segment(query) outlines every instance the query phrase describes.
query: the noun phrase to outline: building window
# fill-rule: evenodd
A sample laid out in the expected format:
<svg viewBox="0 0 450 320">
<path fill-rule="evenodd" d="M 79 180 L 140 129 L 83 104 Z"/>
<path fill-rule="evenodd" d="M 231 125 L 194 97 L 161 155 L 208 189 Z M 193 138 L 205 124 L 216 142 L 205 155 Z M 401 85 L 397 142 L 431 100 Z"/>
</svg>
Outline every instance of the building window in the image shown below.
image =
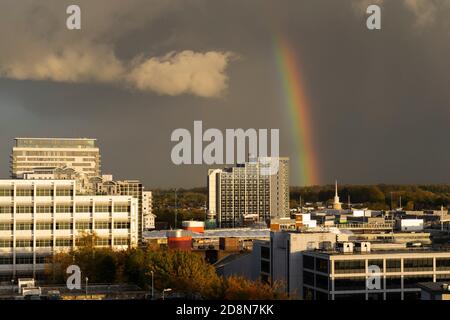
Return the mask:
<svg viewBox="0 0 450 320">
<path fill-rule="evenodd" d="M 33 189 L 18 189 L 20 188 L 16 189 L 16 196 L 19 197 L 31 197 L 33 194 Z"/>
<path fill-rule="evenodd" d="M 10 256 L 0 256 L 0 265 L 8 265 L 13 264 L 13 258 Z"/>
<path fill-rule="evenodd" d="M 432 271 L 433 269 L 433 259 L 431 258 L 422 258 L 420 259 L 404 259 L 404 271 Z"/>
<path fill-rule="evenodd" d="M 36 192 L 36 196 L 45 196 L 49 197 L 53 196 L 53 189 L 49 188 L 37 188 Z"/>
<path fill-rule="evenodd" d="M 11 230 L 13 229 L 13 225 L 9 223 L 0 223 L 0 231 Z"/>
<path fill-rule="evenodd" d="M 109 246 L 110 244 L 110 239 L 106 238 L 98 238 L 97 240 L 96 238 L 95 245 L 98 246 Z"/>
<path fill-rule="evenodd" d="M 53 206 L 51 205 L 37 205 L 36 208 L 36 212 L 39 213 L 53 213 Z"/>
<path fill-rule="evenodd" d="M 399 259 L 387 259 L 386 262 L 386 272 L 401 272 L 401 260 Z"/>
<path fill-rule="evenodd" d="M 96 205 L 95 208 L 95 212 L 98 213 L 107 213 L 111 212 L 111 206 L 107 205 Z"/>
<path fill-rule="evenodd" d="M 79 213 L 92 213 L 92 206 L 88 205 L 76 205 L 76 212 Z"/>
<path fill-rule="evenodd" d="M 326 290 L 328 290 L 329 286 L 329 280 L 328 276 L 325 276 L 316 274 L 316 287 Z"/>
<path fill-rule="evenodd" d="M 16 230 L 32 230 L 33 228 L 33 224 L 31 223 L 17 223 L 16 226 Z"/>
<path fill-rule="evenodd" d="M 37 223 L 36 224 L 36 230 L 52 230 L 52 225 L 54 225 L 50 222 L 39 222 Z"/>
<path fill-rule="evenodd" d="M 37 240 L 36 241 L 36 247 L 52 247 L 53 243 L 54 242 L 50 239 L 39 239 Z"/>
<path fill-rule="evenodd" d="M 92 223 L 88 222 L 76 222 L 76 229 L 79 230 L 83 230 L 92 229 Z"/>
<path fill-rule="evenodd" d="M 13 207 L 9 206 L 0 206 L 0 214 L 7 213 L 13 213 Z"/>
<path fill-rule="evenodd" d="M 114 229 L 129 229 L 130 227 L 130 223 L 128 222 L 114 222 Z"/>
<path fill-rule="evenodd" d="M 314 286 L 314 274 L 308 271 L 303 271 L 303 283 L 307 285 Z"/>
<path fill-rule="evenodd" d="M 70 205 L 56 205 L 56 213 L 69 213 L 73 212 L 73 207 Z"/>
<path fill-rule="evenodd" d="M 0 188 L 0 197 L 2 197 L 6 196 L 11 197 L 13 194 L 13 189 L 9 188 Z"/>
<path fill-rule="evenodd" d="M 384 269 L 383 264 L 383 260 L 381 259 L 375 259 L 377 260 L 373 259 L 375 260 L 368 260 L 368 267 L 373 266 L 375 266 L 379 268 L 381 273 Z"/>
<path fill-rule="evenodd" d="M 47 261 L 46 262 L 47 258 L 46 256 L 36 256 L 36 264 L 45 264 Z"/>
<path fill-rule="evenodd" d="M 439 282 L 449 282 L 450 280 L 450 274 L 437 274 L 436 277 L 436 281 Z"/>
<path fill-rule="evenodd" d="M 356 290 L 365 290 L 366 288 L 366 278 L 364 277 L 352 277 L 348 278 L 337 278 L 334 280 L 335 286 L 335 291 Z"/>
<path fill-rule="evenodd" d="M 440 271 L 445 270 L 450 270 L 450 258 L 436 258 L 436 269 Z"/>
<path fill-rule="evenodd" d="M 329 267 L 328 260 L 319 258 L 316 258 L 316 270 L 323 273 L 329 273 Z"/>
<path fill-rule="evenodd" d="M 65 230 L 72 229 L 72 223 L 68 222 L 57 222 L 56 225 L 56 230 Z"/>
<path fill-rule="evenodd" d="M 308 256 L 309 255 L 304 255 L 303 258 L 303 268 L 314 270 L 314 257 Z"/>
<path fill-rule="evenodd" d="M 126 213 L 130 211 L 130 207 L 127 205 L 115 205 L 114 208 L 114 212 L 126 212 Z"/>
<path fill-rule="evenodd" d="M 351 273 L 365 273 L 365 260 L 343 260 L 339 261 L 335 261 L 335 269 L 334 269 L 336 274 Z"/>
<path fill-rule="evenodd" d="M 61 247 L 67 247 L 72 246 L 72 240 L 70 239 L 56 239 L 56 246 Z"/>
<path fill-rule="evenodd" d="M 401 277 L 399 276 L 386 276 L 386 288 L 389 289 L 401 289 Z"/>
<path fill-rule="evenodd" d="M 95 224 L 95 229 L 110 229 L 111 224 L 107 221 L 96 221 Z"/>
<path fill-rule="evenodd" d="M 114 244 L 117 245 L 128 245 L 129 243 L 128 238 L 115 238 L 114 240 Z"/>
<path fill-rule="evenodd" d="M 11 240 L 9 240 L 1 239 L 0 242 L 0 248 L 11 248 L 13 245 Z"/>
<path fill-rule="evenodd" d="M 16 264 L 33 264 L 33 256 L 17 256 L 16 259 Z"/>
<path fill-rule="evenodd" d="M 32 240 L 16 240 L 16 247 L 22 247 L 20 248 L 28 247 L 32 247 Z"/>
<path fill-rule="evenodd" d="M 71 196 L 73 195 L 73 191 L 72 188 L 58 188 L 57 186 L 56 192 L 56 196 Z"/>
<path fill-rule="evenodd" d="M 28 213 L 33 213 L 33 206 L 25 205 L 17 205 L 16 208 L 16 213 L 22 214 L 23 212 L 23 214 Z"/>
<path fill-rule="evenodd" d="M 270 248 L 268 247 L 262 246 L 260 247 L 261 253 L 260 251 L 261 257 L 261 258 L 265 259 L 270 260 Z"/>
<path fill-rule="evenodd" d="M 270 263 L 268 261 L 262 260 L 261 260 L 260 264 L 261 272 L 268 273 L 270 273 Z"/>
</svg>

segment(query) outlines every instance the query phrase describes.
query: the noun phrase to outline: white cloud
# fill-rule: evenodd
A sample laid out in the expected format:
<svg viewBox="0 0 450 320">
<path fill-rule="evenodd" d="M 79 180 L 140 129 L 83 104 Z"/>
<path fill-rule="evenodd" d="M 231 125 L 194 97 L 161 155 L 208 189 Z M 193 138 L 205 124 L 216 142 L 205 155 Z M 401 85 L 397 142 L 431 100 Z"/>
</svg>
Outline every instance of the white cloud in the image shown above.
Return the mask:
<svg viewBox="0 0 450 320">
<path fill-rule="evenodd" d="M 198 53 L 191 51 L 183 51 L 178 53 L 172 52 L 160 58 L 156 57 L 134 63 L 136 65 L 128 76 L 128 80 L 137 88 L 141 90 L 149 90 L 157 92 L 161 94 L 176 95 L 188 93 L 204 97 L 213 97 L 218 96 L 226 89 L 228 77 L 225 73 L 226 68 L 233 55 L 227 52 L 220 52 L 212 51 L 204 53 Z"/>
</svg>

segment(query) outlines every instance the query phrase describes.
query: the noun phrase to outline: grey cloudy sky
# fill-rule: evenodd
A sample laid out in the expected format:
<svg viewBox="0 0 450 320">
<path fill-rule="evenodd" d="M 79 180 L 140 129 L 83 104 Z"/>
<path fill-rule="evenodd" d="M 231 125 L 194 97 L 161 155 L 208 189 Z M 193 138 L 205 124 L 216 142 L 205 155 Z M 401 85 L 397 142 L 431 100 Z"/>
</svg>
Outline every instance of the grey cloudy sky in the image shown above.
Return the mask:
<svg viewBox="0 0 450 320">
<path fill-rule="evenodd" d="M 292 157 L 291 185 L 301 184 L 294 164 L 299 161 L 290 120 L 282 100 L 274 55 L 274 35 L 278 31 L 293 44 L 302 66 L 306 92 L 310 101 L 313 133 L 322 185 L 330 183 L 336 178 L 345 183 L 447 183 L 450 179 L 448 138 L 450 114 L 450 1 L 424 0 L 280 0 L 215 1 L 211 0 L 128 0 L 63 1 L 59 0 L 2 0 L 0 6 L 0 176 L 7 177 L 12 139 L 17 136 L 56 137 L 96 137 L 101 149 L 104 173 L 112 173 L 118 178 L 141 179 L 148 187 L 201 186 L 206 184 L 207 165 L 176 166 L 171 163 L 170 152 L 174 144 L 170 140 L 170 133 L 177 128 L 192 129 L 194 120 L 203 120 L 204 128 L 280 128 L 280 154 Z M 378 3 L 382 9 L 382 31 L 368 31 L 365 26 L 367 4 Z M 65 28 L 66 7 L 71 4 L 79 4 L 82 11 L 82 31 L 70 31 Z"/>
</svg>

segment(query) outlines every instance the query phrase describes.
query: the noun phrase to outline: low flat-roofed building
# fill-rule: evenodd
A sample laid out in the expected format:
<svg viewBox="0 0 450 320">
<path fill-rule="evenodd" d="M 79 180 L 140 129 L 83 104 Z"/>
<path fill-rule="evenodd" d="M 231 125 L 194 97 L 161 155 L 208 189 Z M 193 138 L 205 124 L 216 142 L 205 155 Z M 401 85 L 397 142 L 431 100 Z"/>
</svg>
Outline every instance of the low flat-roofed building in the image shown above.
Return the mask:
<svg viewBox="0 0 450 320">
<path fill-rule="evenodd" d="M 270 241 L 259 241 L 252 251 L 259 250 L 260 263 L 256 264 L 258 277 L 271 283 L 278 283 L 278 287 L 293 298 L 337 300 L 342 299 L 374 299 L 381 300 L 404 299 L 418 299 L 420 290 L 417 285 L 419 282 L 436 281 L 450 281 L 450 251 L 429 247 L 430 242 L 429 234 L 401 233 L 385 234 L 381 232 L 355 234 L 347 230 L 342 231 L 335 228 L 324 228 L 324 231 L 272 231 Z M 374 269 L 379 280 L 379 287 L 369 287 L 368 282 L 374 275 Z"/>
<path fill-rule="evenodd" d="M 419 283 L 418 286 L 421 290 L 421 300 L 450 300 L 450 289 L 449 282 L 427 282 L 423 283 Z"/>
<path fill-rule="evenodd" d="M 308 251 L 303 253 L 303 264 L 302 268 L 303 278 L 303 299 L 311 299 L 340 300 L 344 299 L 357 300 L 395 300 L 420 299 L 420 290 L 418 283 L 423 282 L 446 281 L 450 280 L 450 251 L 442 251 L 425 248 L 408 248 L 393 250 L 370 250 L 365 252 L 350 250 L 346 252 L 334 250 L 324 250 Z M 378 284 L 373 286 L 374 279 Z"/>
</svg>

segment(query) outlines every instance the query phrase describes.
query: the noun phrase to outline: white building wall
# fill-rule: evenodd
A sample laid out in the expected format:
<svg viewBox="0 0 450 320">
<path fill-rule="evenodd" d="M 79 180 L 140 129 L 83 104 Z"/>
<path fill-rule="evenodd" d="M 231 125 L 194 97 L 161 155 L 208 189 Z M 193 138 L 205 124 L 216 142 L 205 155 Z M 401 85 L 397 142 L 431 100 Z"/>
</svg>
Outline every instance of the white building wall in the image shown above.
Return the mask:
<svg viewBox="0 0 450 320">
<path fill-rule="evenodd" d="M 80 228 L 85 225 L 89 229 L 85 231 L 95 232 L 99 238 L 98 246 L 108 246 L 114 249 L 125 249 L 131 246 L 136 246 L 138 242 L 138 200 L 130 196 L 76 196 L 74 191 L 76 187 L 74 180 L 0 180 L 0 258 L 12 257 L 12 264 L 0 265 L 0 274 L 10 273 L 14 275 L 18 272 L 23 271 L 35 272 L 43 270 L 45 266 L 39 257 L 46 256 L 58 251 L 76 248 L 76 239 L 81 233 Z M 30 263 L 17 264 L 17 256 L 32 256 Z M 53 195 L 38 195 L 43 189 L 53 193 Z M 31 194 L 19 195 L 25 189 L 30 190 Z M 65 195 L 61 194 L 63 188 L 69 192 Z M 109 212 L 98 212 L 103 208 L 107 208 Z"/>
</svg>

